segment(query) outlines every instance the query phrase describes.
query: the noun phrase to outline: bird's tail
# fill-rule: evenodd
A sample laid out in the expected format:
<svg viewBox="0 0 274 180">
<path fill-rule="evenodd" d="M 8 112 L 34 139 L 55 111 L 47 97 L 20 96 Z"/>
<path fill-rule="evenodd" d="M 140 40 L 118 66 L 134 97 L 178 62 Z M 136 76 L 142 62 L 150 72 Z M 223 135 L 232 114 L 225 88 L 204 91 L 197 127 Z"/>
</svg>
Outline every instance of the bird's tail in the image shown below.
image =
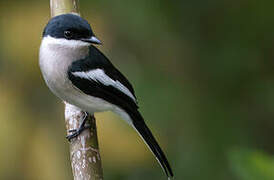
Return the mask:
<svg viewBox="0 0 274 180">
<path fill-rule="evenodd" d="M 136 115 L 134 116 L 133 125 L 136 130 L 142 138 L 156 158 L 164 171 L 168 177 L 168 178 L 173 177 L 173 173 L 168 161 L 165 155 L 161 149 L 159 145 L 156 140 L 152 134 L 150 130 L 146 125 L 140 113 L 138 113 L 137 117 Z"/>
</svg>

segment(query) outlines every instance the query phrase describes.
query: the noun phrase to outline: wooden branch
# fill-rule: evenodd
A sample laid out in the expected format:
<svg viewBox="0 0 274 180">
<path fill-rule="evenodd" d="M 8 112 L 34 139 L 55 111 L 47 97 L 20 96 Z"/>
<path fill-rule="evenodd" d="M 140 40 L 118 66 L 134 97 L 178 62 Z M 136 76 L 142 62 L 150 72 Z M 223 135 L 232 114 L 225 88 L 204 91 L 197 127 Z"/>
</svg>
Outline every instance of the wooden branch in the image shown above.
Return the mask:
<svg viewBox="0 0 274 180">
<path fill-rule="evenodd" d="M 85 130 L 77 137 L 71 140 L 70 145 L 70 156 L 73 175 L 75 180 L 103 180 L 103 173 L 100 155 L 99 152 L 97 133 L 96 126 L 96 122 L 94 116 L 88 115 L 88 122 L 91 126 L 91 128 Z M 79 9 L 79 0 L 50 0 L 51 12 L 52 17 L 62 14 L 67 13 L 76 13 L 80 16 Z M 65 120 L 67 132 L 67 136 L 70 134 L 69 130 L 78 129 L 82 121 L 84 116 L 84 112 L 80 109 L 75 106 L 65 103 Z"/>
<path fill-rule="evenodd" d="M 50 0 L 51 13 L 51 17 L 57 16 L 58 15 L 66 13 L 76 13 L 80 15 L 79 6 L 79 0 Z"/>
<path fill-rule="evenodd" d="M 82 132 L 78 137 L 71 140 L 70 145 L 70 151 L 71 163 L 74 179 L 75 180 L 103 180 L 103 175 L 100 155 L 99 152 L 98 141 L 97 137 L 96 122 L 94 116 L 89 116 L 87 123 L 91 125 L 91 129 L 87 129 Z M 65 112 L 66 128 L 69 136 L 68 130 L 77 129 L 80 125 L 85 115 L 85 113 L 78 108 L 72 105 L 65 103 Z"/>
</svg>

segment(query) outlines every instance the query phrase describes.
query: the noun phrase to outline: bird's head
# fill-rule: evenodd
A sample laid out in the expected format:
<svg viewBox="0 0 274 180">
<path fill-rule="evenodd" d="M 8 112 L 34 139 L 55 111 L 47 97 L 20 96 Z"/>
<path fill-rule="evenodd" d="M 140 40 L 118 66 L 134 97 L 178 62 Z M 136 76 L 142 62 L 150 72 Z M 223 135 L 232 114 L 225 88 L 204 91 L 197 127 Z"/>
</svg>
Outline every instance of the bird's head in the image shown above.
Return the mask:
<svg viewBox="0 0 274 180">
<path fill-rule="evenodd" d="M 65 14 L 53 17 L 48 23 L 44 29 L 43 34 L 43 39 L 47 39 L 50 43 L 57 44 L 64 46 L 70 46 L 74 47 L 83 46 L 88 46 L 91 44 L 101 44 L 101 40 L 97 39 L 92 30 L 89 24 L 86 20 L 75 14 Z"/>
</svg>

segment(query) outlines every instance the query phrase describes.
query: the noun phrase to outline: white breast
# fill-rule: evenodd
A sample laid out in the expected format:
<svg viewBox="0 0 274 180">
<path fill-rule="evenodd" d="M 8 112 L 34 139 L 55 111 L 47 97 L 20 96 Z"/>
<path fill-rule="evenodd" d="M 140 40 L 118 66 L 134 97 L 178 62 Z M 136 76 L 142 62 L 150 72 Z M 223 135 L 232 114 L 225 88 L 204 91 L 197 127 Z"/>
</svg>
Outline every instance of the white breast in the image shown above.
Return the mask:
<svg viewBox="0 0 274 180">
<path fill-rule="evenodd" d="M 78 60 L 87 56 L 88 52 L 88 44 L 83 42 L 82 43 L 77 41 L 72 40 L 60 39 L 56 39 L 48 36 L 43 38 L 40 48 L 39 61 L 40 67 L 44 78 L 47 84 L 54 94 L 61 98 L 59 94 L 69 90 L 68 89 L 69 81 L 67 77 L 67 71 L 69 67 L 73 61 Z"/>
<path fill-rule="evenodd" d="M 76 41 L 72 40 L 56 39 L 49 36 L 43 38 L 40 48 L 39 60 L 39 64 L 45 81 L 48 86 L 53 93 L 64 101 L 68 100 L 68 94 L 74 94 L 75 89 L 72 85 L 67 76 L 67 72 L 69 67 L 73 61 L 78 60 L 87 56 L 88 52 L 88 44 L 84 43 L 82 45 Z"/>
</svg>

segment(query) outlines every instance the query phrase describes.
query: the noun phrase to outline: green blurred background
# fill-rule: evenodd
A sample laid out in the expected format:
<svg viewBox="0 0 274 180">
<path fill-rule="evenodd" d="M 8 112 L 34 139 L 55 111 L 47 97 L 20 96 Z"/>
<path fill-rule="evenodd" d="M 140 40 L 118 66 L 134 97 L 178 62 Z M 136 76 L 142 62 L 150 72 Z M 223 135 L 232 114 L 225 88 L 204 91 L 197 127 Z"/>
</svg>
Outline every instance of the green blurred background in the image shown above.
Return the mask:
<svg viewBox="0 0 274 180">
<path fill-rule="evenodd" d="M 81 14 L 90 22 L 97 37 L 102 40 L 104 45 L 100 48 L 129 79 L 135 88 L 143 116 L 166 153 L 178 180 L 274 180 L 274 70 L 273 51 L 274 23 L 274 1 L 260 0 L 207 1 L 199 0 L 149 0 L 128 1 L 124 0 L 109 1 L 105 0 L 80 0 Z M 64 112 L 63 104 L 47 88 L 42 78 L 38 65 L 38 54 L 43 28 L 49 19 L 49 0 L 12 0 L 8 1 L 0 0 L 0 180 L 59 180 L 72 179 L 69 158 L 69 147 L 65 137 Z M 118 117 L 110 113 L 96 114 L 99 136 L 99 140 L 105 179 L 117 180 L 166 179 L 159 165 L 136 133 Z"/>
</svg>

